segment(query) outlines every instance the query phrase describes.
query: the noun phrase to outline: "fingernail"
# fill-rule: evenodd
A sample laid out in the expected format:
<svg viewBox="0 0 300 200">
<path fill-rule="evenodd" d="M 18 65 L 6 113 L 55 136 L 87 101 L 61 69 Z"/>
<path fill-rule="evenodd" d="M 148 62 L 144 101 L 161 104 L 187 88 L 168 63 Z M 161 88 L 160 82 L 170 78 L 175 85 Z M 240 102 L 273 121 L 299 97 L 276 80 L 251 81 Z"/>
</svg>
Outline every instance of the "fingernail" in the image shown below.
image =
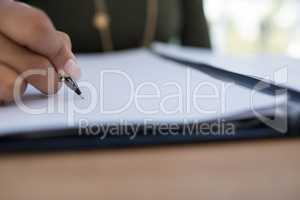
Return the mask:
<svg viewBox="0 0 300 200">
<path fill-rule="evenodd" d="M 64 72 L 71 77 L 77 80 L 79 79 L 81 75 L 81 71 L 78 65 L 73 59 L 69 59 L 66 63 L 64 67 Z"/>
</svg>

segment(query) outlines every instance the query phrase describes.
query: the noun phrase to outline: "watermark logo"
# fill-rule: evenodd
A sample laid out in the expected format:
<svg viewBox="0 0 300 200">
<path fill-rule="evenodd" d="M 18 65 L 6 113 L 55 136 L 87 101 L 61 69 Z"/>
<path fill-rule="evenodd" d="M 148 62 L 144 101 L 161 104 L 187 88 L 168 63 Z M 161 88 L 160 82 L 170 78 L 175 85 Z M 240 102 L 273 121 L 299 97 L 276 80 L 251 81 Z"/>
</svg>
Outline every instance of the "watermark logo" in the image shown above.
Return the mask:
<svg viewBox="0 0 300 200">
<path fill-rule="evenodd" d="M 274 101 L 271 106 L 274 112 L 266 115 L 266 112 L 261 112 L 261 108 L 257 106 L 256 97 L 272 87 L 272 84 L 281 85 L 285 84 L 288 80 L 288 68 L 283 68 L 275 72 L 272 83 L 269 78 L 264 81 L 260 81 L 251 89 L 244 88 L 232 82 L 227 82 L 211 79 L 195 80 L 192 75 L 192 70 L 187 68 L 181 80 L 163 81 L 136 81 L 136 77 L 123 71 L 110 69 L 104 70 L 99 70 L 99 74 L 93 74 L 97 79 L 93 78 L 93 81 L 79 81 L 79 85 L 83 89 L 86 99 L 82 100 L 73 93 L 67 90 L 61 90 L 59 95 L 47 99 L 47 103 L 44 103 L 42 107 L 31 107 L 32 104 L 27 104 L 19 94 L 20 86 L 23 80 L 31 76 L 35 75 L 45 76 L 47 73 L 43 70 L 31 70 L 24 72 L 16 82 L 14 94 L 16 104 L 21 111 L 33 115 L 46 116 L 52 114 L 59 114 L 65 117 L 70 127 L 78 126 L 80 135 L 88 134 L 91 135 L 97 135 L 102 134 L 101 138 L 106 138 L 107 135 L 115 135 L 123 133 L 127 134 L 132 133 L 131 138 L 135 138 L 135 133 L 146 127 L 149 134 L 149 126 L 153 125 L 155 121 L 160 115 L 162 119 L 171 118 L 175 116 L 179 117 L 183 117 L 181 127 L 178 128 L 177 133 L 186 134 L 190 134 L 195 133 L 203 135 L 234 135 L 236 128 L 234 124 L 222 120 L 227 116 L 228 112 L 233 112 L 233 100 L 240 97 L 235 91 L 241 91 L 246 109 L 250 110 L 256 118 L 268 126 L 282 133 L 287 131 L 288 118 L 287 114 L 288 92 L 286 89 L 278 87 L 273 92 L 272 97 Z M 165 123 L 150 127 L 159 133 L 174 134 L 174 124 Z M 141 126 L 131 126 L 129 122 L 124 120 L 124 116 L 135 117 L 142 116 Z M 191 118 L 196 119 L 215 119 L 215 125 L 211 122 L 207 123 L 197 121 L 193 121 L 193 123 L 187 123 Z M 104 118 L 114 119 L 114 123 L 109 128 L 103 123 Z M 95 116 L 99 117 L 98 123 L 92 124 L 90 119 L 95 120 Z M 129 130 L 124 130 L 124 125 L 128 126 Z M 49 87 L 53 80 L 49 79 Z M 194 122 L 196 127 L 191 128 Z"/>
<path fill-rule="evenodd" d="M 281 87 L 281 86 L 286 84 L 288 80 L 288 70 L 286 66 L 274 72 L 273 81 L 268 77 L 264 80 L 258 82 L 253 89 L 251 95 L 251 106 L 252 110 L 256 117 L 266 125 L 283 134 L 287 132 L 288 128 L 288 92 L 287 88 Z M 274 105 L 272 109 L 271 117 L 268 117 L 264 114 L 262 114 L 253 107 L 254 103 L 254 98 L 256 93 L 265 91 L 272 88 L 275 88 L 271 91 L 274 98 Z M 280 87 L 274 87 L 274 85 L 275 85 Z"/>
</svg>

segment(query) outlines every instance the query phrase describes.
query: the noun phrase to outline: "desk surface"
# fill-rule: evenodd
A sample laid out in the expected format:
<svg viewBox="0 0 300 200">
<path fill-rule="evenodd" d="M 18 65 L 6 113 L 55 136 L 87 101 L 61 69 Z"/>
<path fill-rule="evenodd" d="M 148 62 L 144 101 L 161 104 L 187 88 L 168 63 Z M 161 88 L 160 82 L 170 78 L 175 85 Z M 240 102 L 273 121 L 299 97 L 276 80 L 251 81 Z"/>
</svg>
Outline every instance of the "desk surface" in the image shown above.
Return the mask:
<svg viewBox="0 0 300 200">
<path fill-rule="evenodd" d="M 37 154 L 11 155 L 0 155 L 0 199 L 6 200 L 25 199 L 37 200 L 70 199 L 75 200 L 90 199 L 129 199 L 164 199 L 226 199 L 230 200 L 251 199 L 273 199 L 300 199 L 300 140 L 295 140 L 248 142 L 209 144 L 199 144 L 195 145 L 119 150 L 108 150 Z"/>
</svg>

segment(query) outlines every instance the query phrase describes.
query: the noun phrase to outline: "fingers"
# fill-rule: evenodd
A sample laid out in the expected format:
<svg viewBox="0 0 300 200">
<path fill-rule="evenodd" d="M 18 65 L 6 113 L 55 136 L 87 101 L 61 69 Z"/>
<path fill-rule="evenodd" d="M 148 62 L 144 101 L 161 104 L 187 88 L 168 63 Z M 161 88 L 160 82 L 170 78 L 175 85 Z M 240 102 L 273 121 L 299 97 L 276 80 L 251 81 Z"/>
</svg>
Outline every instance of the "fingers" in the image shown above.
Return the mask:
<svg viewBox="0 0 300 200">
<path fill-rule="evenodd" d="M 80 70 L 76 62 L 70 49 L 65 46 L 66 41 L 58 34 L 50 20 L 45 13 L 38 9 L 34 8 L 22 3 L 17 2 L 5 1 L 0 1 L 0 32 L 7 36 L 13 41 L 45 57 L 53 64 L 57 71 L 63 70 L 69 75 L 74 78 L 79 78 L 80 74 Z"/>
<path fill-rule="evenodd" d="M 70 37 L 65 33 L 60 31 L 57 31 L 58 37 L 60 37 L 68 51 L 70 51 L 72 54 L 73 57 L 74 55 L 73 56 L 72 50 L 72 45 Z"/>
<path fill-rule="evenodd" d="M 65 33 L 58 31 L 57 32 L 58 36 L 62 41 L 63 46 L 64 48 L 64 52 L 68 52 L 68 56 L 72 58 L 67 61 L 64 66 L 63 71 L 61 71 L 61 74 L 67 74 L 67 75 L 72 77 L 75 79 L 79 79 L 81 74 L 80 68 L 77 66 L 76 59 L 73 53 L 72 52 L 72 44 L 69 36 Z M 60 55 L 55 60 L 64 59 L 63 53 L 59 53 L 58 55 Z"/>
<path fill-rule="evenodd" d="M 6 37 L 0 34 L 0 62 L 5 64 L 11 68 L 18 74 L 22 76 L 27 82 L 31 84 L 35 87 L 42 92 L 46 94 L 52 94 L 56 93 L 59 89 L 61 84 L 60 85 L 58 74 L 52 66 L 51 62 L 46 58 L 34 53 L 26 48 L 19 46 Z"/>
<path fill-rule="evenodd" d="M 0 63 L 0 104 L 6 103 L 11 101 L 14 100 L 15 95 L 21 96 L 25 91 L 26 89 L 26 82 L 21 79 L 19 79 L 21 81 L 19 82 L 15 80 L 18 80 L 18 74 L 7 66 L 2 63 Z"/>
</svg>

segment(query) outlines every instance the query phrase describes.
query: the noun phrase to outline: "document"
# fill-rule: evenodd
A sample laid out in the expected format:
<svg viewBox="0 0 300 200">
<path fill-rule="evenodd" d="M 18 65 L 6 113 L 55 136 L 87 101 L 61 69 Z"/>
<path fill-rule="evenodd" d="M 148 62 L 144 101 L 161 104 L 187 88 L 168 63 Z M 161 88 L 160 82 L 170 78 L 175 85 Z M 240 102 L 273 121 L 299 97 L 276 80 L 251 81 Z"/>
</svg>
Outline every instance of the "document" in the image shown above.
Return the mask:
<svg viewBox="0 0 300 200">
<path fill-rule="evenodd" d="M 78 60 L 83 72 L 82 77 L 78 83 L 83 92 L 84 99 L 79 98 L 64 86 L 57 95 L 48 97 L 41 94 L 33 88 L 29 87 L 24 98 L 12 104 L 0 108 L 0 137 L 9 136 L 16 134 L 27 134 L 46 131 L 50 132 L 54 135 L 62 133 L 56 130 L 77 129 L 83 126 L 119 124 L 134 124 L 179 123 L 190 123 L 221 119 L 228 117 L 233 117 L 237 119 L 245 117 L 254 117 L 258 111 L 278 106 L 281 102 L 277 97 L 246 88 L 235 83 L 214 78 L 200 71 L 162 59 L 145 49 L 136 49 L 114 53 L 78 55 Z"/>
<path fill-rule="evenodd" d="M 156 43 L 153 47 L 158 52 L 162 54 L 194 62 L 201 63 L 206 63 L 220 69 L 239 74 L 247 76 L 270 83 L 275 85 L 293 90 L 300 93 L 300 82 L 298 77 L 300 73 L 300 60 L 289 57 L 282 55 L 274 55 L 264 54 L 253 56 L 241 57 L 217 54 L 214 54 L 210 51 L 197 48 L 187 47 L 182 47 L 174 45 L 168 45 L 160 43 Z"/>
</svg>

